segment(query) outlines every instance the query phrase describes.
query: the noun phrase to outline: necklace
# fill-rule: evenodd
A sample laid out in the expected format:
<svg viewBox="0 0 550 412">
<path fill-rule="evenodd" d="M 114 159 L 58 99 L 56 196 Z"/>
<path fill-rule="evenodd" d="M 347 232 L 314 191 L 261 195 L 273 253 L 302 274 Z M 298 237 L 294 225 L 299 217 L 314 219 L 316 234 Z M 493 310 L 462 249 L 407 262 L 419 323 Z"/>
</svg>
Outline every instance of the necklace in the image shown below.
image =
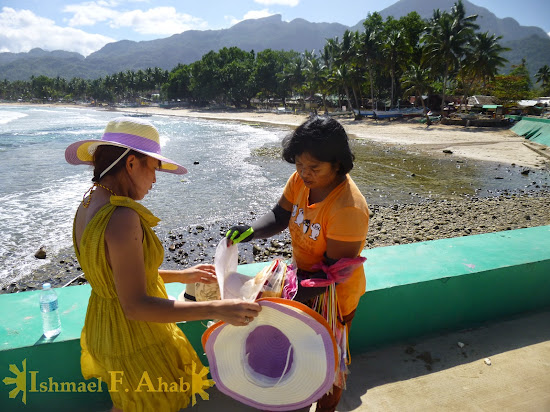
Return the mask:
<svg viewBox="0 0 550 412">
<path fill-rule="evenodd" d="M 85 193 L 83 197 L 83 207 L 86 208 L 88 207 L 91 201 L 92 195 L 98 187 L 100 187 L 106 190 L 112 194 L 113 196 L 117 196 L 117 195 L 114 191 L 107 187 L 99 183 L 94 183 Z M 89 193 L 88 199 L 86 199 L 86 197 Z"/>
</svg>

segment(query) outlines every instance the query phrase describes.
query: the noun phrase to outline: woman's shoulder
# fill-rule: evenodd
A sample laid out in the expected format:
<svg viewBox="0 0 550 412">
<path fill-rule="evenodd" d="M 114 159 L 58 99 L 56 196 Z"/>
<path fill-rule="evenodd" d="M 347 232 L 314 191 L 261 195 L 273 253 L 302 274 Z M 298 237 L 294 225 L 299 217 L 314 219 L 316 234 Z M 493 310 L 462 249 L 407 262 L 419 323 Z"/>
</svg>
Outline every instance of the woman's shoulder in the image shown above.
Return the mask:
<svg viewBox="0 0 550 412">
<path fill-rule="evenodd" d="M 139 216 L 140 218 L 144 220 L 151 226 L 156 226 L 160 220 L 160 219 L 153 215 L 153 213 L 147 208 L 141 204 L 128 197 L 122 196 L 111 196 L 110 201 L 112 205 L 117 207 L 114 213 L 118 215 L 126 216 L 127 218 Z"/>
<path fill-rule="evenodd" d="M 364 196 L 359 189 L 351 177 L 348 175 L 346 180 L 343 185 L 342 189 L 337 197 L 340 202 L 346 204 L 346 206 L 350 207 L 367 208 L 367 202 Z"/>
</svg>

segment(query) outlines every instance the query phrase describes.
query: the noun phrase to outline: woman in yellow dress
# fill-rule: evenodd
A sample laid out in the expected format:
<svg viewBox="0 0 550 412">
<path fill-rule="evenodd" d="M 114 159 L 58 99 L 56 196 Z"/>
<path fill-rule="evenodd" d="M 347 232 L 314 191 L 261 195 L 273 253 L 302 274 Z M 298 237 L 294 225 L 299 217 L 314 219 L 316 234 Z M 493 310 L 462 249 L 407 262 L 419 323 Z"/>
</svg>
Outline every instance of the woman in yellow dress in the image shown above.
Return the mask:
<svg viewBox="0 0 550 412">
<path fill-rule="evenodd" d="M 89 140 L 73 143 L 65 151 L 66 160 L 72 164 L 90 164 L 94 166 L 93 186 L 85 195 L 75 215 L 73 231 L 73 241 L 76 255 L 92 289 L 81 339 L 81 366 L 84 379 L 99 378 L 108 384 L 114 411 L 176 411 L 188 406 L 192 393 L 198 393 L 210 386 L 205 375 L 197 380 L 203 367 L 192 346 L 175 322 L 187 320 L 219 319 L 236 326 L 246 325 L 259 313 L 259 304 L 233 300 L 198 302 L 181 302 L 168 299 L 164 284 L 170 282 L 192 283 L 196 282 L 211 283 L 216 281 L 214 265 L 204 264 L 181 270 L 159 270 L 164 254 L 161 243 L 152 228 L 160 221 L 147 208 L 136 202 L 143 199 L 156 181 L 156 170 L 179 174 L 187 173 L 185 168 L 160 154 L 160 143 L 158 131 L 151 123 L 142 120 L 124 117 L 109 121 L 101 140 Z"/>
</svg>

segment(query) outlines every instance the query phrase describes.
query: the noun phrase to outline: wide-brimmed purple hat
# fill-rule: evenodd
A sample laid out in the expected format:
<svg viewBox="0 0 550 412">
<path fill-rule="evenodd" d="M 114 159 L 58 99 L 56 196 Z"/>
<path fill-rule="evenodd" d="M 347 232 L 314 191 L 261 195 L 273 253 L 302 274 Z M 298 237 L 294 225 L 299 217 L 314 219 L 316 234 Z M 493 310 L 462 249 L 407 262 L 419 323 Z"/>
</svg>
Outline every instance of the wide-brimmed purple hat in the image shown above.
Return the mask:
<svg viewBox="0 0 550 412">
<path fill-rule="evenodd" d="M 68 163 L 76 165 L 83 164 L 93 165 L 93 156 L 97 147 L 101 145 L 112 145 L 131 149 L 157 159 L 161 161 L 161 171 L 178 174 L 184 174 L 188 172 L 184 167 L 173 161 L 161 155 L 160 137 L 157 129 L 149 122 L 138 118 L 120 117 L 108 122 L 101 140 L 85 140 L 73 143 L 65 150 L 65 157 Z"/>
<path fill-rule="evenodd" d="M 246 326 L 234 326 L 221 322 L 216 323 L 203 334 L 202 343 L 209 361 L 210 371 L 217 388 L 223 393 L 245 404 L 262 410 L 279 411 L 287 411 L 302 408 L 315 402 L 331 389 L 334 381 L 337 358 L 336 343 L 324 318 L 303 304 L 293 301 L 277 298 L 266 298 L 256 301 L 263 307 L 259 314 Z"/>
</svg>

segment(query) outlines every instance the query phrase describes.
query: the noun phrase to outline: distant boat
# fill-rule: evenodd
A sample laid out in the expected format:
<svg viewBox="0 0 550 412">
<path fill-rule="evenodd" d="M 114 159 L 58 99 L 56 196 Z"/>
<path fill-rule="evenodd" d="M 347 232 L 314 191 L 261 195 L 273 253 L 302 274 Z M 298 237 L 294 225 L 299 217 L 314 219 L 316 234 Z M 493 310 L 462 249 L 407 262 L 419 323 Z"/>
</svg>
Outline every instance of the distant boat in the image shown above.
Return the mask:
<svg viewBox="0 0 550 412">
<path fill-rule="evenodd" d="M 397 118 L 405 116 L 419 116 L 423 115 L 423 108 L 407 108 L 405 109 L 400 109 L 384 111 L 378 110 L 354 110 L 355 114 L 359 114 L 364 117 L 371 117 L 380 119 L 387 118 Z"/>
<path fill-rule="evenodd" d="M 354 111 L 355 115 L 359 115 L 359 114 L 364 117 L 373 117 L 374 115 L 374 111 L 372 110 L 355 110 L 354 108 Z"/>
</svg>

